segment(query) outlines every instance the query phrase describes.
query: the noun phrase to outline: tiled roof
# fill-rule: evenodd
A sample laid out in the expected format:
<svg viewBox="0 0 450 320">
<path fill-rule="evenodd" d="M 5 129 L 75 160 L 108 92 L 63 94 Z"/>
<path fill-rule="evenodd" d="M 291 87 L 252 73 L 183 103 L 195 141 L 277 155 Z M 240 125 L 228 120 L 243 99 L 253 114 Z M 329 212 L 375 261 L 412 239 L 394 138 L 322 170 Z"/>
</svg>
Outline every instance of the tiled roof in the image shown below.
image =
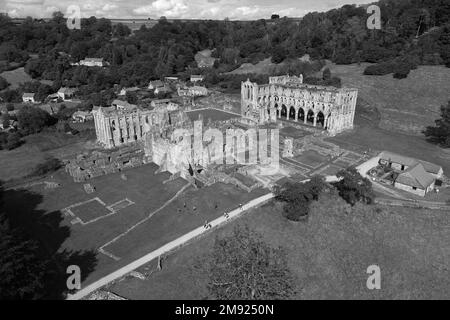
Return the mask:
<svg viewBox="0 0 450 320">
<path fill-rule="evenodd" d="M 422 164 L 426 172 L 432 173 L 437 175 L 442 168 L 442 167 L 432 163 L 421 160 L 408 157 L 404 156 L 391 152 L 387 151 L 383 151 L 380 155 L 380 159 L 397 163 L 410 167 L 413 166 L 418 163 Z"/>
<path fill-rule="evenodd" d="M 427 189 L 435 180 L 433 176 L 425 171 L 424 167 L 421 163 L 417 163 L 406 171 L 402 173 L 397 177 L 396 182 L 409 186 L 418 188 L 423 189 Z"/>
</svg>

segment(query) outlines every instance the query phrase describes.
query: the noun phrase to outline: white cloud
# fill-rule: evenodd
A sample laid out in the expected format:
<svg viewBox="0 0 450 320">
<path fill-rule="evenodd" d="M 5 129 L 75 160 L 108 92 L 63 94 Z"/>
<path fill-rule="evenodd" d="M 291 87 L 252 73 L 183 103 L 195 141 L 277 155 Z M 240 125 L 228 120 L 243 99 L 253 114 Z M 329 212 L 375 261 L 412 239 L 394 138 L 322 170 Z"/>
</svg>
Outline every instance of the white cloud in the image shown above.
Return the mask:
<svg viewBox="0 0 450 320">
<path fill-rule="evenodd" d="M 185 4 L 184 0 L 157 0 L 150 5 L 143 6 L 133 10 L 134 13 L 138 15 L 156 16 L 179 17 L 185 17 L 185 15 L 188 11 L 189 7 Z"/>
<path fill-rule="evenodd" d="M 115 9 L 119 7 L 118 6 L 114 4 L 105 4 L 102 9 L 104 11 L 110 11 Z"/>
</svg>

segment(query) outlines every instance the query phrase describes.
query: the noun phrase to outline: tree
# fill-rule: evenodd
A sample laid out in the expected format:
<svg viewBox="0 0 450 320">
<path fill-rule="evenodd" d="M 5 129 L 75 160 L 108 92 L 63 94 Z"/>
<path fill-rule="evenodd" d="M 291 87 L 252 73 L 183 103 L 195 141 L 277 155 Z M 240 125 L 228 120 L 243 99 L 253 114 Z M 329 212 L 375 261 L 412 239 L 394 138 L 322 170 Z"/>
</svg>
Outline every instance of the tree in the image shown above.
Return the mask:
<svg viewBox="0 0 450 320">
<path fill-rule="evenodd" d="M 450 100 L 446 105 L 442 105 L 440 111 L 441 109 L 441 118 L 436 120 L 435 123 L 436 123 L 435 127 L 430 127 L 432 126 L 427 127 L 424 133 L 427 138 L 427 140 L 433 143 L 441 144 L 444 147 L 450 147 Z"/>
<path fill-rule="evenodd" d="M 283 46 L 279 45 L 273 49 L 272 56 L 272 62 L 277 64 L 282 62 L 286 59 L 287 55 L 286 49 Z"/>
<path fill-rule="evenodd" d="M 138 96 L 137 96 L 136 92 L 127 91 L 126 94 L 126 101 L 131 104 L 137 104 L 138 100 Z"/>
<path fill-rule="evenodd" d="M 29 106 L 25 106 L 21 108 L 17 115 L 18 125 L 19 129 L 26 135 L 40 132 L 44 128 L 54 124 L 54 120 L 49 113 L 43 110 Z"/>
<path fill-rule="evenodd" d="M 272 14 L 271 16 L 271 20 L 275 20 L 280 18 L 281 17 L 277 14 Z"/>
<path fill-rule="evenodd" d="M 8 150 L 12 150 L 19 147 L 23 142 L 19 133 L 15 132 L 8 134 L 7 139 L 5 146 L 6 149 Z"/>
<path fill-rule="evenodd" d="M 9 127 L 10 122 L 11 118 L 9 114 L 10 113 L 6 113 L 2 115 L 0 120 L 2 124 L 5 129 Z"/>
<path fill-rule="evenodd" d="M 319 199 L 319 196 L 326 186 L 323 178 L 319 176 L 313 176 L 311 180 L 305 183 L 299 182 L 292 183 L 288 182 L 281 186 L 277 186 L 274 188 L 275 200 L 285 203 L 283 208 L 285 217 L 290 220 L 295 221 L 299 221 L 303 218 L 308 216 L 310 203 Z"/>
<path fill-rule="evenodd" d="M 205 270 L 209 278 L 208 283 L 208 290 L 215 299 L 224 300 L 262 300 L 285 299 L 292 297 L 295 293 L 294 282 L 294 277 L 288 266 L 286 253 L 280 248 L 273 248 L 264 242 L 259 235 L 253 232 L 246 226 L 238 226 L 233 230 L 233 234 L 229 236 L 215 239 L 213 251 L 201 268 Z"/>
<path fill-rule="evenodd" d="M 369 179 L 362 177 L 355 167 L 351 167 L 337 173 L 337 177 L 341 180 L 334 184 L 339 193 L 339 196 L 343 198 L 346 202 L 353 206 L 358 202 L 361 202 L 367 204 L 372 204 L 375 198 L 375 195 L 372 188 L 372 184 Z"/>
</svg>

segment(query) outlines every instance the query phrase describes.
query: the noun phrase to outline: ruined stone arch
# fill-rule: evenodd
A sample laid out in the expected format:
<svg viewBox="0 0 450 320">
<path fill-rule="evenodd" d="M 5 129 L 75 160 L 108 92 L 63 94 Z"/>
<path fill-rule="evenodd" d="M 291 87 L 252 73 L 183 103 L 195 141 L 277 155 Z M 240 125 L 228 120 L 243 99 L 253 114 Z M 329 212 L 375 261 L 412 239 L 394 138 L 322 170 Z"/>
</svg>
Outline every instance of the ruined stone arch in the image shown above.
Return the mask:
<svg viewBox="0 0 450 320">
<path fill-rule="evenodd" d="M 300 107 L 298 110 L 298 120 L 301 121 L 299 120 L 304 121 L 305 119 L 305 113 L 304 109 Z"/>
<path fill-rule="evenodd" d="M 316 116 L 316 125 L 321 127 L 325 128 L 325 116 L 323 112 L 321 111 L 319 111 Z"/>
<path fill-rule="evenodd" d="M 315 112 L 311 109 L 310 108 L 307 114 L 307 123 L 314 124 L 315 113 L 313 113 Z"/>
<path fill-rule="evenodd" d="M 285 119 L 287 118 L 287 113 L 288 111 L 286 105 L 283 104 L 281 108 L 281 111 L 280 116 Z"/>
<path fill-rule="evenodd" d="M 289 120 L 295 120 L 296 116 L 296 111 L 294 106 L 290 106 L 292 107 L 289 107 Z"/>
</svg>

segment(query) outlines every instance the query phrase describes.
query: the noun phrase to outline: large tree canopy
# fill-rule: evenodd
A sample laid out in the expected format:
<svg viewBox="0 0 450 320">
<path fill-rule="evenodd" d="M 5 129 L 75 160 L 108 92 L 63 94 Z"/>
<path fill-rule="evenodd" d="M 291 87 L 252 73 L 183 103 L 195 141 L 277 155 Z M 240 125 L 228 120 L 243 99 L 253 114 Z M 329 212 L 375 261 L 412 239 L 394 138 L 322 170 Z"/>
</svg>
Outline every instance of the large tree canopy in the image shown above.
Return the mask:
<svg viewBox="0 0 450 320">
<path fill-rule="evenodd" d="M 249 230 L 247 226 L 235 228 L 232 235 L 222 238 L 216 238 L 214 245 L 213 251 L 206 264 L 206 271 L 209 277 L 208 289 L 210 293 L 214 298 L 222 300 L 259 300 L 286 299 L 292 297 L 295 292 L 293 285 L 293 275 L 287 264 L 287 258 L 284 251 L 279 248 L 273 248 L 264 242 L 259 235 Z"/>
</svg>

